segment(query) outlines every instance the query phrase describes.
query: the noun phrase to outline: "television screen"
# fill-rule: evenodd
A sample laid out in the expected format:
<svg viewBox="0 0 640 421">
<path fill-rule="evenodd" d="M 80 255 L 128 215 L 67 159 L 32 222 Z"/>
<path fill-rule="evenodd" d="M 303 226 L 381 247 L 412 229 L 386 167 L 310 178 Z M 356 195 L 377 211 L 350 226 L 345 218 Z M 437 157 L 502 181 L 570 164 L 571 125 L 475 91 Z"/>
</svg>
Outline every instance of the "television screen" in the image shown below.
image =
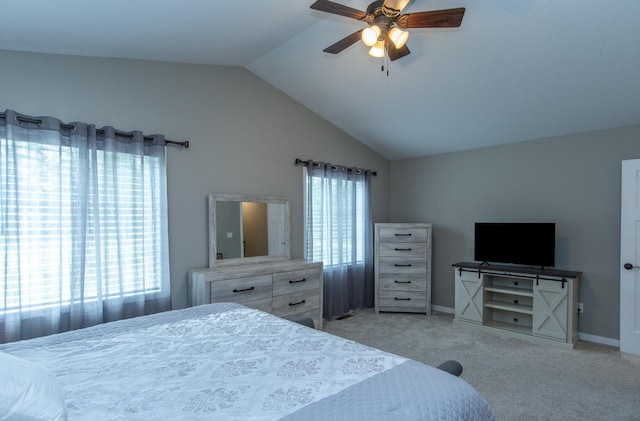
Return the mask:
<svg viewBox="0 0 640 421">
<path fill-rule="evenodd" d="M 474 259 L 481 262 L 506 263 L 546 267 L 555 266 L 555 223 L 475 223 L 475 236 Z"/>
</svg>

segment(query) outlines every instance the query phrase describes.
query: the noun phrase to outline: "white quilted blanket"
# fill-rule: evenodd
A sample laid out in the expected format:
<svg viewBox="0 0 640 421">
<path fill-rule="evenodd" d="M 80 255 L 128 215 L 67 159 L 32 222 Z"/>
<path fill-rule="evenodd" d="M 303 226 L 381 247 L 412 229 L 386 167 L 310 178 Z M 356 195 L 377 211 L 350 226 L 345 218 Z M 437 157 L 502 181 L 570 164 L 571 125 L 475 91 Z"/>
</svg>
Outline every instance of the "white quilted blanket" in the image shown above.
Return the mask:
<svg viewBox="0 0 640 421">
<path fill-rule="evenodd" d="M 63 388 L 69 420 L 267 420 L 284 418 L 309 420 L 400 419 L 493 419 L 493 413 L 481 396 L 462 380 L 436 369 L 287 321 L 265 313 L 232 304 L 222 304 L 192 308 L 117 322 L 71 332 L 0 346 L 3 351 L 46 365 L 55 373 Z"/>
</svg>

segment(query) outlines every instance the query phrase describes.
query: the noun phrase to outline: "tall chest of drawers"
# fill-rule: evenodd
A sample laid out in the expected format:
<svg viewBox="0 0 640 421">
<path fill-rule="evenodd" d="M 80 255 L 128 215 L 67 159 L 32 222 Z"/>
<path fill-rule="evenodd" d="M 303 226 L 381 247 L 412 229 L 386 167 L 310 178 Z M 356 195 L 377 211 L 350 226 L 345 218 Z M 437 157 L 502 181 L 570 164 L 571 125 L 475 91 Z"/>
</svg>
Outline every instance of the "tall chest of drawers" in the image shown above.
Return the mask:
<svg viewBox="0 0 640 421">
<path fill-rule="evenodd" d="M 193 306 L 217 302 L 235 302 L 288 319 L 312 318 L 316 328 L 321 329 L 323 325 L 322 310 L 323 282 L 322 263 L 295 259 L 282 261 L 198 269 L 189 271 L 189 305 Z"/>
<path fill-rule="evenodd" d="M 431 311 L 431 224 L 377 223 L 375 229 L 375 311 L 424 313 L 429 315 Z"/>
</svg>

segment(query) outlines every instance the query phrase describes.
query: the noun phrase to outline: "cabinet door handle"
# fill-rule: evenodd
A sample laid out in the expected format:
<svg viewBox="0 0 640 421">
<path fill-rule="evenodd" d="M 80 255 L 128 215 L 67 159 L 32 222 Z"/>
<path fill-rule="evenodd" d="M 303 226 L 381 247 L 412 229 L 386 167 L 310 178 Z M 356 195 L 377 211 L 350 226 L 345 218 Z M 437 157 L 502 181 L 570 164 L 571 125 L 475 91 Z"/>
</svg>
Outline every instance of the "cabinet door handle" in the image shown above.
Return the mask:
<svg viewBox="0 0 640 421">
<path fill-rule="evenodd" d="M 395 236 L 398 237 L 412 236 L 412 234 L 410 233 L 406 233 L 400 234 L 402 233 L 396 233 Z"/>
<path fill-rule="evenodd" d="M 306 278 L 301 278 L 303 279 L 295 280 L 290 280 L 289 283 L 292 284 L 304 282 L 306 281 Z"/>
<path fill-rule="evenodd" d="M 289 303 L 289 306 L 294 306 L 306 303 L 306 300 L 304 299 L 298 302 L 293 303 Z"/>
<path fill-rule="evenodd" d="M 413 265 L 409 264 L 395 264 L 395 267 L 410 267 Z"/>
<path fill-rule="evenodd" d="M 394 300 L 399 301 L 409 301 L 412 299 L 410 298 L 402 298 L 394 297 Z"/>
<path fill-rule="evenodd" d="M 413 281 L 401 281 L 395 280 L 394 283 L 399 284 L 409 284 Z"/>
<path fill-rule="evenodd" d="M 254 290 L 255 288 L 253 285 L 252 287 L 241 289 L 233 289 L 233 293 L 247 292 L 250 291 Z"/>
<path fill-rule="evenodd" d="M 395 248 L 394 251 L 412 251 L 412 249 L 410 248 Z"/>
</svg>

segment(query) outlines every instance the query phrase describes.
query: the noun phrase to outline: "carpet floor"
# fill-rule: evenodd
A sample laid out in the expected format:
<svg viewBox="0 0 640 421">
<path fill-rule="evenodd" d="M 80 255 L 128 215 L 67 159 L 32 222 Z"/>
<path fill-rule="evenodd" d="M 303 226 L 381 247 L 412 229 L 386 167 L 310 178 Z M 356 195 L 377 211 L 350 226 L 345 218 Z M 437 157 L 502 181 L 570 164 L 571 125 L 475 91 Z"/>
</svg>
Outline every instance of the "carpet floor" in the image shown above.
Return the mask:
<svg viewBox="0 0 640 421">
<path fill-rule="evenodd" d="M 389 352 L 435 366 L 449 359 L 459 360 L 464 369 L 461 377 L 475 388 L 493 408 L 499 420 L 640 420 L 640 356 L 621 353 L 617 348 L 581 341 L 571 350 L 533 343 L 522 339 L 509 337 L 498 330 L 479 329 L 453 320 L 453 315 L 435 312 L 430 316 L 402 313 L 381 313 L 376 315 L 373 309 L 363 309 L 352 313 L 342 320 L 325 321 L 324 330 L 336 335 Z"/>
</svg>

